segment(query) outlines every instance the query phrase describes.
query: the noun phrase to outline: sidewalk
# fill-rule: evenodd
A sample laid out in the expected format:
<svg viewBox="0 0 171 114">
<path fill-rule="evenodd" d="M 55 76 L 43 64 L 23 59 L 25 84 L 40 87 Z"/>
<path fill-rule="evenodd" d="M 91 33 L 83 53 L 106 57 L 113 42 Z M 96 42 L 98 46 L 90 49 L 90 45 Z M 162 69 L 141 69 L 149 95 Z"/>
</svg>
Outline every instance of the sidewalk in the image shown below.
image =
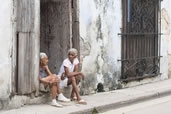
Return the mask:
<svg viewBox="0 0 171 114">
<path fill-rule="evenodd" d="M 76 104 L 75 102 L 63 103 L 60 104 L 66 105 L 62 108 L 53 107 L 47 104 L 33 105 L 31 105 L 25 106 L 19 109 L 15 109 L 6 111 L 0 111 L 0 114 L 71 114 L 92 114 L 92 111 L 96 109 L 99 112 L 103 112 L 107 110 L 113 109 L 134 103 L 135 103 L 151 99 L 158 98 L 162 96 L 171 95 L 171 79 L 163 81 L 147 84 L 138 86 L 130 88 L 122 89 L 108 92 L 100 93 L 88 96 L 81 97 L 87 101 L 87 105 L 82 105 Z"/>
</svg>

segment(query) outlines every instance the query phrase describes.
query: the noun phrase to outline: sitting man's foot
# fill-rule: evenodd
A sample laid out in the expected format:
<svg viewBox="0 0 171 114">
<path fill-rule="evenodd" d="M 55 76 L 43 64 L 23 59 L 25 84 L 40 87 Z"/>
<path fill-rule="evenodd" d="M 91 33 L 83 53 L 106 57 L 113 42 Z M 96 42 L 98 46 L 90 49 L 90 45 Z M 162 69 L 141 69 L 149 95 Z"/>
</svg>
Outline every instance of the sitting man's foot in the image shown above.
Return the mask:
<svg viewBox="0 0 171 114">
<path fill-rule="evenodd" d="M 86 105 L 88 103 L 82 99 L 78 101 L 78 104 L 82 104 Z"/>
<path fill-rule="evenodd" d="M 59 108 L 64 107 L 60 104 L 58 104 L 56 100 L 52 100 L 51 105 L 57 107 L 61 107 Z"/>
<path fill-rule="evenodd" d="M 71 97 L 71 101 L 73 101 L 77 100 L 77 97 Z"/>
<path fill-rule="evenodd" d="M 58 100 L 60 101 L 67 102 L 71 101 L 71 100 L 67 98 L 62 94 L 62 93 L 58 95 Z"/>
</svg>

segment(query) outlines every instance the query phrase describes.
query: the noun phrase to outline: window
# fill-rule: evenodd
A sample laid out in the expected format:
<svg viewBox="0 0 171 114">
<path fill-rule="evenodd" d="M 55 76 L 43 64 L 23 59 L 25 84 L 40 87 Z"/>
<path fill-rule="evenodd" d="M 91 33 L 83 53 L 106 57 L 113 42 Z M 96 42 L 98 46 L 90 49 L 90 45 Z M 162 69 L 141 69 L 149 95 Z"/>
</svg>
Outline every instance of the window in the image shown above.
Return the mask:
<svg viewBox="0 0 171 114">
<path fill-rule="evenodd" d="M 122 0 L 123 6 L 123 29 L 121 34 L 120 34 L 122 38 L 122 60 L 121 58 L 122 66 L 122 73 L 121 80 L 131 80 L 138 79 L 151 76 L 155 76 L 159 75 L 160 50 L 160 23 L 159 19 L 160 15 L 160 0 Z"/>
</svg>

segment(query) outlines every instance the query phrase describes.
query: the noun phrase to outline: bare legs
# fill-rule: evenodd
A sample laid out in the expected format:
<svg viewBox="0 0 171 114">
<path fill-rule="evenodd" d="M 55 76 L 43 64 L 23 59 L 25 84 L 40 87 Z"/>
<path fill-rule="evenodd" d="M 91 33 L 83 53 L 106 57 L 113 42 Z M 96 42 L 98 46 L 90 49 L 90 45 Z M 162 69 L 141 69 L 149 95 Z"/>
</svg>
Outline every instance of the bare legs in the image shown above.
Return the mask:
<svg viewBox="0 0 171 114">
<path fill-rule="evenodd" d="M 44 80 L 50 83 L 49 84 L 50 86 L 52 95 L 52 99 L 56 99 L 56 95 L 57 93 L 60 94 L 61 92 L 59 85 L 60 81 L 58 77 L 54 74 L 50 75 L 42 79 Z M 48 83 L 44 83 L 46 86 Z"/>
<path fill-rule="evenodd" d="M 57 88 L 56 83 L 53 83 L 51 86 L 52 99 L 56 99 Z"/>
<path fill-rule="evenodd" d="M 81 99 L 77 85 L 79 80 L 79 79 L 73 76 L 74 77 L 68 78 L 68 85 L 72 84 L 73 89 L 72 87 L 71 99 L 72 98 L 76 95 L 78 101 L 81 100 Z"/>
</svg>

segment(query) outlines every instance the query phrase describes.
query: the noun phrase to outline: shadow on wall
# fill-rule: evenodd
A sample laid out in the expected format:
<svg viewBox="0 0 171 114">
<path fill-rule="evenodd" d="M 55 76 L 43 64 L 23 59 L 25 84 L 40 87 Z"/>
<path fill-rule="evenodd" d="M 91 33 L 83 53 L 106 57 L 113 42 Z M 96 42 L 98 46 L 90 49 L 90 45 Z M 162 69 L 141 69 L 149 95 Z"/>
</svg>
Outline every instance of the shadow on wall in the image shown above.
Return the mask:
<svg viewBox="0 0 171 114">
<path fill-rule="evenodd" d="M 104 76 L 103 75 L 104 79 L 104 83 L 98 83 L 97 85 L 97 80 L 95 75 L 93 74 L 89 74 L 87 77 L 86 75 L 87 79 L 86 77 L 85 80 L 81 82 L 80 87 L 80 93 L 81 95 L 85 95 L 94 94 L 98 92 L 98 93 L 101 92 L 105 92 L 114 90 L 123 88 L 122 84 L 118 81 L 120 76 L 120 73 L 119 72 L 115 72 L 111 75 L 113 76 L 108 76 L 110 75 L 109 73 L 103 74 Z"/>
<path fill-rule="evenodd" d="M 121 79 L 119 77 L 121 76 L 120 72 L 116 72 L 118 71 L 112 73 L 108 73 L 110 72 L 104 74 L 104 87 L 105 91 L 107 88 L 109 92 L 110 91 L 118 89 L 122 89 L 123 88 L 121 83 L 117 80 Z"/>
<path fill-rule="evenodd" d="M 85 80 L 81 82 L 80 87 L 80 94 L 83 95 L 88 95 L 94 93 L 95 93 L 96 86 L 95 88 L 96 84 L 96 82 L 97 80 L 95 75 L 93 74 L 89 74 L 88 76 L 87 74 Z"/>
<path fill-rule="evenodd" d="M 102 83 L 98 83 L 97 86 L 97 87 L 96 91 L 99 92 L 105 92 L 104 87 Z"/>
</svg>

